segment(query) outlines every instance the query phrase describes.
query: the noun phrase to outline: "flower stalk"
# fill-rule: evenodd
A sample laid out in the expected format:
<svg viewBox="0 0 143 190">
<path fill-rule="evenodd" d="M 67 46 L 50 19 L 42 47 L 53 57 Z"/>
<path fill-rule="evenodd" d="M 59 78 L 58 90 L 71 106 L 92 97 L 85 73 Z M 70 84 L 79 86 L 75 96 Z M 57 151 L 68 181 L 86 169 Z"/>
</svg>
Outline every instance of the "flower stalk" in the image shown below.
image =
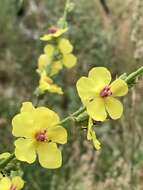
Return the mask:
<svg viewBox="0 0 143 190">
<path fill-rule="evenodd" d="M 13 152 L 11 155 L 0 163 L 0 169 L 4 169 L 15 157 L 15 154 Z"/>
</svg>

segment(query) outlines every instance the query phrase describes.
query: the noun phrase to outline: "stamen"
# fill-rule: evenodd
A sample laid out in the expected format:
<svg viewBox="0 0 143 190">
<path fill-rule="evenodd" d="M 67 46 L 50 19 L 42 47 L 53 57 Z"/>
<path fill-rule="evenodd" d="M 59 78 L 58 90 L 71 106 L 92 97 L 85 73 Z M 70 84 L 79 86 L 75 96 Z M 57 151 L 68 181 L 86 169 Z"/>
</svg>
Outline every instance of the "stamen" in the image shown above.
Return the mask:
<svg viewBox="0 0 143 190">
<path fill-rule="evenodd" d="M 54 27 L 50 27 L 48 30 L 48 33 L 52 33 L 50 34 L 55 33 L 56 33 L 58 29 L 59 28 Z"/>
<path fill-rule="evenodd" d="M 107 86 L 101 91 L 100 96 L 103 97 L 107 97 L 111 95 L 112 95 L 112 93 L 109 86 Z"/>
<path fill-rule="evenodd" d="M 17 187 L 13 185 L 11 185 L 10 190 L 17 190 Z"/>
<path fill-rule="evenodd" d="M 36 133 L 35 137 L 37 141 L 38 141 L 42 142 L 47 141 L 46 132 L 48 131 L 46 129 L 42 132 L 40 132 Z"/>
</svg>

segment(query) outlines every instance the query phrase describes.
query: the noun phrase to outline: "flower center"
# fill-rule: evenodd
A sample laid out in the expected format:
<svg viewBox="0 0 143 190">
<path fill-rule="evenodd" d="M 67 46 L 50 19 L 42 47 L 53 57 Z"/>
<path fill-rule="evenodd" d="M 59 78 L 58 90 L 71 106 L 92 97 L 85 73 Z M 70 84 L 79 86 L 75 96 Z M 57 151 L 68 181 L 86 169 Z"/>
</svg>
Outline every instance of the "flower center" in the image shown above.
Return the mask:
<svg viewBox="0 0 143 190">
<path fill-rule="evenodd" d="M 112 95 L 112 93 L 109 86 L 105 86 L 101 92 L 100 91 L 100 96 L 103 97 L 107 97 L 111 95 Z"/>
<path fill-rule="evenodd" d="M 10 190 L 16 190 L 18 188 L 16 186 L 12 185 L 11 184 Z"/>
<path fill-rule="evenodd" d="M 42 142 L 47 141 L 47 137 L 46 134 L 47 130 L 44 130 L 44 132 L 40 132 L 36 133 L 35 137 L 37 141 L 38 141 Z"/>
<path fill-rule="evenodd" d="M 48 33 L 53 34 L 51 33 L 56 33 L 58 29 L 59 28 L 57 28 L 53 26 L 54 27 L 50 27 L 48 30 Z"/>
</svg>

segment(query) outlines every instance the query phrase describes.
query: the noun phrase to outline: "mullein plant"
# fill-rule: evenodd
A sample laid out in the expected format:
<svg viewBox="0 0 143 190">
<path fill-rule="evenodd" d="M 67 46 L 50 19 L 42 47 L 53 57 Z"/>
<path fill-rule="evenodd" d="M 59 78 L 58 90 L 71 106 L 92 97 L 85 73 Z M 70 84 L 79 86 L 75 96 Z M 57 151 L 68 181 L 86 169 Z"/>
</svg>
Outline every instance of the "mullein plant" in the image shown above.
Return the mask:
<svg viewBox="0 0 143 190">
<path fill-rule="evenodd" d="M 23 102 L 19 113 L 15 115 L 12 121 L 12 135 L 16 138 L 14 142 L 15 148 L 13 153 L 4 152 L 0 156 L 0 190 L 19 190 L 23 188 L 25 183 L 22 178 L 23 173 L 19 163 L 24 162 L 31 164 L 36 161 L 37 157 L 41 167 L 48 169 L 55 169 L 62 166 L 62 152 L 59 146 L 66 144 L 68 139 L 68 135 L 65 126 L 71 126 L 64 124 L 70 121 L 72 121 L 78 124 L 83 125 L 88 124 L 84 127 L 87 131 L 87 140 L 91 141 L 96 150 L 100 150 L 101 146 L 101 142 L 97 138 L 95 131 L 96 126 L 108 119 L 112 119 L 115 120 L 120 118 L 123 113 L 123 105 L 117 98 L 127 95 L 129 88 L 133 86 L 137 80 L 143 73 L 143 66 L 136 71 L 127 76 L 127 74 L 125 73 L 111 82 L 111 75 L 108 69 L 104 67 L 94 67 L 89 72 L 88 77 L 81 77 L 77 82 L 76 86 L 78 94 L 81 99 L 83 106 L 73 113 L 61 120 L 58 113 L 44 106 L 34 107 L 32 102 Z M 41 37 L 41 40 L 49 42 L 44 48 L 44 53 L 39 58 L 37 71 L 40 76 L 38 91 L 37 97 L 38 96 L 46 91 L 53 93 L 63 94 L 62 89 L 54 83 L 51 77 L 59 73 L 59 72 L 64 66 L 71 69 L 76 63 L 76 57 L 72 54 L 73 48 L 69 40 L 63 37 L 64 33 L 68 31 L 68 28 L 65 19 L 68 10 L 72 5 L 68 0 L 66 6 L 63 17 L 59 21 L 59 27 L 52 27 L 49 29 L 49 33 Z"/>
</svg>

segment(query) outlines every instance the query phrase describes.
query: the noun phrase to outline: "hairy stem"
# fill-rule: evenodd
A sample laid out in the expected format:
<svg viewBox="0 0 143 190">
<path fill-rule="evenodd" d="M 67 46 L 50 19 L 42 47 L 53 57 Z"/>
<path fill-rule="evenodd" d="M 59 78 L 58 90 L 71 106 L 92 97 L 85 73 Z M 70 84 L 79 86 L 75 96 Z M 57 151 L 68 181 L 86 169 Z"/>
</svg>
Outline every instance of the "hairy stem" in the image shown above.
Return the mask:
<svg viewBox="0 0 143 190">
<path fill-rule="evenodd" d="M 61 122 L 57 125 L 62 125 L 69 121 L 74 121 L 77 119 L 74 119 L 86 110 L 86 108 L 84 106 L 82 107 L 67 117 L 65 119 L 61 120 Z"/>
<path fill-rule="evenodd" d="M 135 80 L 136 78 L 143 75 L 143 67 L 140 67 L 139 69 L 132 73 L 128 75 L 125 79 L 125 80 L 128 84 L 132 84 Z"/>
<path fill-rule="evenodd" d="M 9 163 L 15 158 L 15 154 L 13 152 L 9 157 L 0 163 L 0 169 L 4 169 L 7 165 Z"/>
</svg>

